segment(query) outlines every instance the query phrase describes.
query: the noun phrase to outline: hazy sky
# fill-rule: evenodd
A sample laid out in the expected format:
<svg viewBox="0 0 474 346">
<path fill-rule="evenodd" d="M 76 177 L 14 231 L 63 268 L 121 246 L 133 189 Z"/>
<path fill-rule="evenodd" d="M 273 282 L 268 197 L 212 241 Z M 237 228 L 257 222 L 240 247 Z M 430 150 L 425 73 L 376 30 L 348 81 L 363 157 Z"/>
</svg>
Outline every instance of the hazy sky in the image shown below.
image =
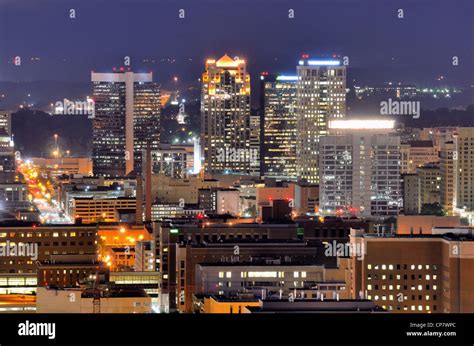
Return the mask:
<svg viewBox="0 0 474 346">
<path fill-rule="evenodd" d="M 363 77 L 377 82 L 390 80 L 433 84 L 439 75 L 444 75 L 447 84 L 474 84 L 474 0 L 195 0 L 0 0 L 0 80 L 52 80 L 89 81 L 91 70 L 104 71 L 123 65 L 123 56 L 130 56 L 133 70 L 154 71 L 155 79 L 165 84 L 176 74 L 183 80 L 193 81 L 200 77 L 206 57 L 218 57 L 224 53 L 246 58 L 250 72 L 256 74 L 264 70 L 272 72 L 294 72 L 297 60 L 303 52 L 316 57 L 335 53 L 349 57 L 351 71 L 362 71 Z M 172 57 L 176 62 L 145 64 L 142 59 L 151 58 L 158 59 Z M 14 66 L 11 62 L 14 56 L 22 56 L 22 66 Z M 452 56 L 459 56 L 459 66 L 452 67 Z M 76 19 L 69 19 L 69 9 L 76 9 Z M 178 9 L 185 9 L 185 19 L 178 19 Z M 288 19 L 288 9 L 295 9 L 295 19 Z M 397 18 L 397 9 L 404 9 L 404 19 Z M 31 57 L 39 57 L 39 61 L 31 61 Z"/>
</svg>

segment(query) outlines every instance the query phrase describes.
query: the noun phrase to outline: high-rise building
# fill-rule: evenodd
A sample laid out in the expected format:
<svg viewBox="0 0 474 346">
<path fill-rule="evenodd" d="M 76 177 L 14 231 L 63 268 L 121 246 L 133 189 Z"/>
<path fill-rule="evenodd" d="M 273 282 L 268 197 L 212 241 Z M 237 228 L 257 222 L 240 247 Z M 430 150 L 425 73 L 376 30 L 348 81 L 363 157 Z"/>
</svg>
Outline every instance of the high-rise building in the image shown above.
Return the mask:
<svg viewBox="0 0 474 346">
<path fill-rule="evenodd" d="M 403 186 L 402 191 L 403 189 L 403 214 L 408 215 L 415 214 L 419 214 L 420 210 L 419 199 L 419 180 L 417 174 L 402 174 Z"/>
<path fill-rule="evenodd" d="M 135 73 L 121 69 L 112 73 L 98 73 L 92 72 L 91 78 L 93 85 L 93 94 L 95 111 L 93 121 L 93 171 L 95 175 L 116 176 L 124 176 L 141 167 L 142 151 L 148 141 L 153 149 L 158 149 L 160 134 L 160 94 L 159 85 L 152 82 L 152 73 Z"/>
<path fill-rule="evenodd" d="M 289 180 L 297 180 L 296 167 L 296 149 L 297 127 L 296 100 L 297 84 L 298 76 L 272 75 L 262 72 L 260 85 L 261 95 L 260 109 L 262 110 L 261 157 L 261 175 L 266 177 L 279 178 Z"/>
<path fill-rule="evenodd" d="M 448 215 L 453 215 L 454 209 L 456 205 L 455 198 L 457 194 L 457 167 L 456 169 L 457 160 L 454 160 L 454 156 L 455 148 L 453 140 L 441 142 L 440 159 L 440 201 L 441 205 Z"/>
<path fill-rule="evenodd" d="M 6 111 L 0 110 L 0 128 L 4 128 L 9 135 L 11 136 L 11 113 Z"/>
<path fill-rule="evenodd" d="M 0 183 L 5 183 L 9 184 L 15 182 L 16 170 L 15 154 L 14 149 L 14 144 L 12 139 L 11 126 L 11 114 L 8 112 L 0 110 Z"/>
<path fill-rule="evenodd" d="M 327 60 L 311 60 L 306 58 L 299 61 L 297 68 L 298 81 L 297 86 L 297 112 L 298 116 L 297 133 L 297 175 L 300 180 L 305 180 L 310 183 L 319 183 L 319 169 L 318 165 L 319 159 L 319 138 L 327 134 L 328 121 L 331 119 L 344 118 L 346 113 L 346 67 L 342 65 L 340 61 L 335 59 Z"/>
<path fill-rule="evenodd" d="M 400 180 L 399 154 L 400 140 L 398 135 L 393 131 L 394 121 L 390 120 L 331 120 L 329 126 L 332 134 L 320 137 L 320 213 L 327 215 L 353 215 L 367 217 L 397 215 L 402 203 Z"/>
<path fill-rule="evenodd" d="M 457 188 L 456 207 L 460 210 L 470 213 L 472 219 L 472 212 L 474 212 L 474 155 L 474 127 L 463 127 L 458 129 L 457 133 L 454 137 L 455 149 L 456 151 L 454 156 L 455 166 L 457 166 Z"/>
<path fill-rule="evenodd" d="M 419 140 L 415 141 L 410 141 L 401 144 L 401 174 L 412 173 L 416 173 L 417 168 L 429 163 L 439 162 L 438 152 L 433 144 L 433 140 Z"/>
<path fill-rule="evenodd" d="M 258 150 L 251 147 L 250 98 L 250 76 L 246 70 L 246 64 L 244 60 L 238 58 L 232 59 L 227 54 L 218 60 L 208 59 L 206 63 L 206 70 L 202 76 L 201 103 L 201 143 L 204 160 L 204 173 L 209 174 L 250 174 L 254 171 L 255 163 L 258 159 Z"/>
<path fill-rule="evenodd" d="M 16 164 L 15 157 L 14 146 L 9 133 L 7 133 L 7 129 L 0 127 L 0 183 L 11 183 L 15 182 L 16 172 Z"/>
</svg>

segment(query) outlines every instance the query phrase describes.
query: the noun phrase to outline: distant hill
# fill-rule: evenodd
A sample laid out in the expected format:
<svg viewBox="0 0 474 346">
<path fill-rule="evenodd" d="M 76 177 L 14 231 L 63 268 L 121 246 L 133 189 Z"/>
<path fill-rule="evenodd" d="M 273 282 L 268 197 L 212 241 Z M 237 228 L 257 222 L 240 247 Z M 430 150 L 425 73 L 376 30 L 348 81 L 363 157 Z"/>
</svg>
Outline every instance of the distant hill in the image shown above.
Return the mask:
<svg viewBox="0 0 474 346">
<path fill-rule="evenodd" d="M 84 115 L 50 115 L 44 112 L 25 109 L 12 114 L 12 131 L 14 138 L 16 150 L 21 152 L 23 157 L 41 156 L 50 157 L 55 149 L 55 145 L 54 134 L 58 134 L 58 145 L 61 152 L 70 151 L 72 156 L 90 156 L 92 136 L 92 127 L 91 120 Z"/>
</svg>

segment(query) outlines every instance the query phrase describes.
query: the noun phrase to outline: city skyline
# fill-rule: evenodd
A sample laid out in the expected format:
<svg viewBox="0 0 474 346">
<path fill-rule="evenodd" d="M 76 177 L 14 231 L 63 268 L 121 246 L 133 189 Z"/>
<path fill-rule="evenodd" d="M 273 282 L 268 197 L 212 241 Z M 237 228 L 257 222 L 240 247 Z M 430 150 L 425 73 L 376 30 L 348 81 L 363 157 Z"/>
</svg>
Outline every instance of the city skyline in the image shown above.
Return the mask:
<svg viewBox="0 0 474 346">
<path fill-rule="evenodd" d="M 0 0 L 0 313 L 6 319 L 3 343 L 8 344 L 11 328 L 16 342 L 30 335 L 61 342 L 91 339 L 106 344 L 161 342 L 168 334 L 177 343 L 293 345 L 306 338 L 318 344 L 328 337 L 337 344 L 380 344 L 415 339 L 431 343 L 465 340 L 474 309 L 474 2 L 467 0 L 357 0 L 42 0 Z M 94 322 L 99 313 L 104 321 Z"/>
</svg>

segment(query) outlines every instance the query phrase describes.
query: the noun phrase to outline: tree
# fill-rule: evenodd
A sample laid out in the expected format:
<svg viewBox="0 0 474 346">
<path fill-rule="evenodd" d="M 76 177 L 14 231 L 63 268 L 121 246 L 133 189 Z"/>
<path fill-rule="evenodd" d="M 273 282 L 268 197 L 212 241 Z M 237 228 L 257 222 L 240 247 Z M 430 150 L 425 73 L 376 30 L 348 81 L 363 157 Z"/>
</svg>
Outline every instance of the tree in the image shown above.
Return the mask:
<svg viewBox="0 0 474 346">
<path fill-rule="evenodd" d="M 426 203 L 428 204 L 423 204 L 421 208 L 421 215 L 428 215 L 445 216 L 446 214 L 442 207 L 439 203 Z"/>
</svg>

